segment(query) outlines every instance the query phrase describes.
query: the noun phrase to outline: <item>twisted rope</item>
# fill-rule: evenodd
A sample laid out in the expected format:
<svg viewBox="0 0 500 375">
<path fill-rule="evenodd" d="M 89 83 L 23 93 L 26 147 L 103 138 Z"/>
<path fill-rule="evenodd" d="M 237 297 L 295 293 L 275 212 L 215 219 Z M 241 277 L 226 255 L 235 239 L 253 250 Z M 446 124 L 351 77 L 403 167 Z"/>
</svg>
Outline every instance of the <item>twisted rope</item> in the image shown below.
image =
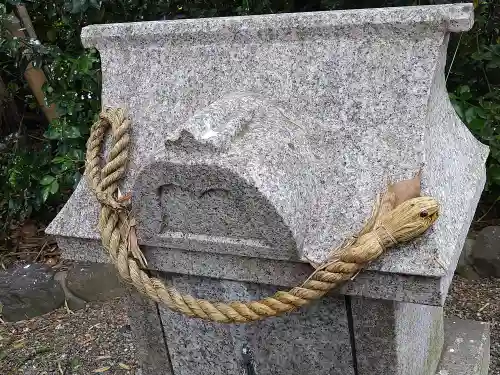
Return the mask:
<svg viewBox="0 0 500 375">
<path fill-rule="evenodd" d="M 145 258 L 137 243 L 134 220 L 130 217 L 127 199 L 120 196 L 118 185 L 126 170 L 130 140 L 129 132 L 131 124 L 122 109 L 108 109 L 101 113 L 98 121 L 92 126 L 90 137 L 87 144 L 86 177 L 101 206 L 100 216 L 98 225 L 103 245 L 122 278 L 133 285 L 136 289 L 158 303 L 187 316 L 224 323 L 246 323 L 290 312 L 318 299 L 359 273 L 367 264 L 380 256 L 386 249 L 399 243 L 408 241 L 425 232 L 437 218 L 438 208 L 436 201 L 428 196 L 411 199 L 394 208 L 385 202 L 386 210 L 375 215 L 357 238 L 347 242 L 343 247 L 331 253 L 330 258 L 316 269 L 306 281 L 288 291 L 279 291 L 272 296 L 261 300 L 245 302 L 235 301 L 227 303 L 209 301 L 182 294 L 174 287 L 165 285 L 161 279 L 149 275 Z M 111 148 L 105 164 L 101 156 L 105 135 L 110 127 L 112 132 Z M 379 206 L 384 207 L 384 202 Z"/>
</svg>

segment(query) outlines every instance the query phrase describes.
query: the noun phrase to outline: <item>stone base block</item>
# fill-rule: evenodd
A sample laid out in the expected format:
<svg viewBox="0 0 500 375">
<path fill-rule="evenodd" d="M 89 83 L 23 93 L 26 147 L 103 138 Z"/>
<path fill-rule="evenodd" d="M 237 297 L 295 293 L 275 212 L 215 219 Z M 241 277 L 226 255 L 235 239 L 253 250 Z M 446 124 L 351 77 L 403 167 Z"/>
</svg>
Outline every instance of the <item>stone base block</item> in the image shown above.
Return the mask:
<svg viewBox="0 0 500 375">
<path fill-rule="evenodd" d="M 454 318 L 445 319 L 445 341 L 441 358 L 436 375 L 487 375 L 488 371 L 490 356 L 490 329 L 489 324 L 483 322 L 479 322 Z"/>
</svg>

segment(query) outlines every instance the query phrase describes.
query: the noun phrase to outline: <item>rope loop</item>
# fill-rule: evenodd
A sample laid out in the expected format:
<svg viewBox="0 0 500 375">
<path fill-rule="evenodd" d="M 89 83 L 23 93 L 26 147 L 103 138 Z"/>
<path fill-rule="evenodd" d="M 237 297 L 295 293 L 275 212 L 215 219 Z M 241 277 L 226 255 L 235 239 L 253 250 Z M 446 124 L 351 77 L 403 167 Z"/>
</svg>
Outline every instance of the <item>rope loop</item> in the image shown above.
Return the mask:
<svg viewBox="0 0 500 375">
<path fill-rule="evenodd" d="M 101 207 L 98 225 L 103 246 L 121 277 L 146 296 L 172 310 L 188 316 L 223 323 L 246 323 L 284 314 L 293 311 L 322 297 L 331 290 L 338 287 L 355 276 L 372 261 L 379 257 L 385 250 L 399 243 L 409 241 L 425 232 L 438 217 L 438 204 L 432 197 L 419 197 L 408 200 L 395 207 L 384 205 L 377 202 L 371 218 L 359 234 L 339 248 L 331 252 L 329 257 L 324 263 L 319 265 L 302 284 L 287 291 L 278 291 L 273 296 L 256 301 L 213 302 L 182 294 L 172 286 L 167 286 L 162 279 L 152 276 L 147 269 L 146 259 L 137 242 L 134 219 L 130 217 L 129 204 L 120 196 L 118 185 L 125 175 L 129 155 L 131 122 L 127 117 L 124 110 L 108 108 L 102 112 L 92 127 L 90 136 L 87 143 L 87 152 L 85 176 Z M 111 141 L 106 162 L 102 156 L 106 134 L 111 127 L 112 134 Z M 419 215 L 425 211 L 428 215 Z"/>
</svg>

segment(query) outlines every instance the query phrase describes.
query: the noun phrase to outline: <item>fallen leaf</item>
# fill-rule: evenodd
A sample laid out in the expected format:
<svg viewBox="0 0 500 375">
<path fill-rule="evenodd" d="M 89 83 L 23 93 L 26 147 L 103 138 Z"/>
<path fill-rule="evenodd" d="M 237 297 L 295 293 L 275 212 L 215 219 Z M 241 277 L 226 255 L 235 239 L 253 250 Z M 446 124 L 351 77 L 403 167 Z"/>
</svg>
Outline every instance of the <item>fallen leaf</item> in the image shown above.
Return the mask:
<svg viewBox="0 0 500 375">
<path fill-rule="evenodd" d="M 119 197 L 117 200 L 117 201 L 121 203 L 129 200 L 132 198 L 132 194 L 130 193 L 128 193 L 124 195 Z"/>
<path fill-rule="evenodd" d="M 36 354 L 41 354 L 46 353 L 52 351 L 52 349 L 51 347 L 42 345 L 42 346 L 37 347 L 35 351 Z"/>
<path fill-rule="evenodd" d="M 92 326 L 88 328 L 88 332 L 89 331 L 94 328 L 100 328 L 101 324 L 102 323 L 96 323 L 98 324 L 92 325 Z"/>
<path fill-rule="evenodd" d="M 120 362 L 118 365 L 119 367 L 123 369 L 130 370 L 131 368 L 131 367 L 125 364 Z"/>
<path fill-rule="evenodd" d="M 19 349 L 24 347 L 25 346 L 25 342 L 23 341 L 19 341 L 13 344 L 13 346 L 14 349 Z"/>
<path fill-rule="evenodd" d="M 70 364 L 70 366 L 72 370 L 76 370 L 81 367 L 81 364 L 79 358 L 75 357 L 76 358 L 71 359 Z"/>
<path fill-rule="evenodd" d="M 110 366 L 105 366 L 94 370 L 93 373 L 103 373 L 109 370 L 110 368 Z"/>
<path fill-rule="evenodd" d="M 490 305 L 490 302 L 489 302 L 485 304 L 478 310 L 478 314 L 480 313 L 486 308 Z"/>
<path fill-rule="evenodd" d="M 395 207 L 408 200 L 414 198 L 419 197 L 421 193 L 421 169 L 414 178 L 397 182 L 389 186 L 388 190 L 395 194 Z"/>
<path fill-rule="evenodd" d="M 144 255 L 140 249 L 138 243 L 135 226 L 135 221 L 131 220 L 129 232 L 128 234 L 129 238 L 129 252 L 133 255 L 135 259 L 143 269 L 147 267 L 147 263 L 146 259 Z"/>
<path fill-rule="evenodd" d="M 98 360 L 111 359 L 111 356 L 109 355 L 102 355 L 104 356 L 100 356 L 95 359 Z"/>
</svg>

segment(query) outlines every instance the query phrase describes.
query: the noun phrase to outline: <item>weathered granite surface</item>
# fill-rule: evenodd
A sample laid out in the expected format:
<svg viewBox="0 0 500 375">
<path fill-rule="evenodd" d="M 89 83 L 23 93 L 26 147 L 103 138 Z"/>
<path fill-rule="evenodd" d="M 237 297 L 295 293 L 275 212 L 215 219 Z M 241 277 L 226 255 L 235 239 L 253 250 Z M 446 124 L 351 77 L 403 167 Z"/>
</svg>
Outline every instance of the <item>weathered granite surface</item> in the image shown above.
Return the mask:
<svg viewBox="0 0 500 375">
<path fill-rule="evenodd" d="M 173 273 L 203 276 L 219 279 L 236 280 L 289 287 L 296 286 L 308 277 L 312 270 L 309 265 L 301 262 L 288 262 L 277 260 L 242 257 L 220 254 L 209 254 L 169 248 L 143 246 L 143 251 L 147 254 L 148 262 L 156 268 Z M 449 280 L 436 277 L 429 277 L 365 271 L 356 276 L 355 280 L 349 282 L 339 289 L 341 294 L 433 305 L 442 305 L 447 294 Z M 72 259 L 96 262 L 107 262 L 108 260 L 99 242 L 87 239 L 71 239 L 62 237 L 57 240 L 60 247 L 71 250 Z"/>
<path fill-rule="evenodd" d="M 128 310 L 128 314 L 133 337 L 136 357 L 140 363 L 141 369 L 141 375 L 172 375 L 174 374 L 170 360 L 166 339 L 164 335 L 164 329 L 160 319 L 160 315 L 157 304 L 133 290 L 129 290 L 128 299 L 129 303 Z"/>
<path fill-rule="evenodd" d="M 434 373 L 440 359 L 443 342 L 443 308 L 438 307 L 361 298 L 350 298 L 349 302 L 351 306 L 355 346 L 358 375 L 385 374 L 414 375 L 429 375 Z"/>
<path fill-rule="evenodd" d="M 442 205 L 442 215 L 433 231 L 411 244 L 397 248 L 369 267 L 373 273 L 365 284 L 361 276 L 345 289 L 348 293 L 381 298 L 410 295 L 413 289 L 429 290 L 425 299 L 439 305 L 445 297 L 484 179 L 484 161 L 488 152 L 471 135 L 453 111 L 445 91 L 443 69 L 449 32 L 466 30 L 472 26 L 472 5 L 452 5 L 208 19 L 91 26 L 83 29 L 82 42 L 99 50 L 102 60 L 104 105 L 127 107 L 133 122 L 130 170 L 121 190 L 133 192 L 133 206 L 138 218 L 139 241 L 146 246 L 150 267 L 169 272 L 177 269 L 188 274 L 214 276 L 230 270 L 227 279 L 262 282 L 279 273 L 274 265 L 284 263 L 290 270 L 277 284 L 291 284 L 308 272 L 301 262 L 324 259 L 328 251 L 358 230 L 368 216 L 376 196 L 389 180 L 411 177 L 422 165 L 424 193 L 438 197 Z M 59 237 L 67 258 L 82 258 L 73 248 L 74 238 L 96 240 L 97 203 L 83 181 L 47 231 Z M 370 290 L 383 290 L 388 278 L 404 286 L 383 296 Z M 255 279 L 249 280 L 246 266 L 260 258 Z M 92 249 L 85 248 L 84 258 L 93 258 Z"/>
<path fill-rule="evenodd" d="M 453 317 L 445 319 L 444 330 L 445 328 L 445 346 L 444 344 L 442 355 L 436 375 L 488 375 L 488 370 L 490 358 L 490 326 L 486 323 L 459 319 Z"/>
<path fill-rule="evenodd" d="M 348 327 L 344 299 L 340 296 L 330 296 L 297 312 L 281 317 L 243 325 L 213 323 L 189 318 L 160 307 L 160 313 L 174 373 L 186 375 L 253 374 L 270 374 L 277 375 L 310 373 L 319 375 L 350 374 L 354 375 Z M 169 283 L 182 290 L 197 294 L 200 298 L 234 300 L 258 299 L 273 293 L 276 288 L 254 284 L 181 276 L 167 276 Z"/>
</svg>

